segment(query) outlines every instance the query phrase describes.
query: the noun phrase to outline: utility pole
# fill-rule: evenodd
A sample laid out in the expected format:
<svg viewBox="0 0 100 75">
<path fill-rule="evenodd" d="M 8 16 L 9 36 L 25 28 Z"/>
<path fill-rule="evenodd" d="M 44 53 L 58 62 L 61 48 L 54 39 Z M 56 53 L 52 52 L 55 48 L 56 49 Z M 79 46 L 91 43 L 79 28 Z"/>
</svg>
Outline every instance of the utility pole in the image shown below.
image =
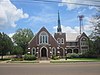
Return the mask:
<svg viewBox="0 0 100 75">
<path fill-rule="evenodd" d="M 80 15 L 78 16 L 80 23 L 79 22 L 80 28 L 80 35 L 82 31 L 83 22 L 82 24 L 84 16 L 85 15 Z"/>
</svg>

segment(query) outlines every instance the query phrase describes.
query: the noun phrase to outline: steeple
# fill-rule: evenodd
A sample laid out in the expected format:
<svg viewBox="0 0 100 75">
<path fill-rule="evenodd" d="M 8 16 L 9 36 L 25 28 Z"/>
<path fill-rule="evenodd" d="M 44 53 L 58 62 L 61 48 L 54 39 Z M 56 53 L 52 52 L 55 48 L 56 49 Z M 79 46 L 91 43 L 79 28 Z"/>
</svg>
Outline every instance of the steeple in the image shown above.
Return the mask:
<svg viewBox="0 0 100 75">
<path fill-rule="evenodd" d="M 59 10 L 58 12 L 58 23 L 57 32 L 62 32 L 60 20 Z"/>
</svg>

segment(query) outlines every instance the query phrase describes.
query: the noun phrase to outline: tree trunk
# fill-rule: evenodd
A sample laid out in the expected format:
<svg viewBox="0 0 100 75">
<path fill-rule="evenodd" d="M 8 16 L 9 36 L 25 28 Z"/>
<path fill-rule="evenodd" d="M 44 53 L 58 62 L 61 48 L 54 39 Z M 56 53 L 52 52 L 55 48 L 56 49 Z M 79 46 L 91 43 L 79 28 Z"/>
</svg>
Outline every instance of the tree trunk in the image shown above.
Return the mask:
<svg viewBox="0 0 100 75">
<path fill-rule="evenodd" d="M 2 61 L 3 59 L 3 54 L 1 57 Z"/>
<path fill-rule="evenodd" d="M 3 55 L 3 49 L 2 51 L 1 58 L 3 61 L 3 57 L 4 53 Z"/>
</svg>

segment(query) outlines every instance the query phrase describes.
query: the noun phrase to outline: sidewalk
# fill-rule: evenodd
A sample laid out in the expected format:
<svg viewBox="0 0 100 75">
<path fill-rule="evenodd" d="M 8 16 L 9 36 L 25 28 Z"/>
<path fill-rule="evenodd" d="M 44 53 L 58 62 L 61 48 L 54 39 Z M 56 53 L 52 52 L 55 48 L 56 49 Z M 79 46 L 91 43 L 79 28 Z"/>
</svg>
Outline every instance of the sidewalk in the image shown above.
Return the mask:
<svg viewBox="0 0 100 75">
<path fill-rule="evenodd" d="M 50 63 L 50 60 L 40 60 L 39 63 Z"/>
<path fill-rule="evenodd" d="M 7 61 L 0 61 L 0 63 L 7 63 Z"/>
</svg>

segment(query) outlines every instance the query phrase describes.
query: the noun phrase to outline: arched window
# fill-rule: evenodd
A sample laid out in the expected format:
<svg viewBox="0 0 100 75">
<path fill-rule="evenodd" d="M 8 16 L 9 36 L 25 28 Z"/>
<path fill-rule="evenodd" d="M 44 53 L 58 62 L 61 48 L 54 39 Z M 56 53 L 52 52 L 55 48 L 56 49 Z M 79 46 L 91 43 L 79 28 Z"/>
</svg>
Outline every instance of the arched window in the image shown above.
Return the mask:
<svg viewBox="0 0 100 75">
<path fill-rule="evenodd" d="M 67 49 L 67 53 L 72 53 L 72 49 Z"/>
<path fill-rule="evenodd" d="M 81 44 L 82 46 L 86 46 L 87 44 L 87 38 L 86 37 L 82 37 L 81 40 Z"/>
<path fill-rule="evenodd" d="M 78 53 L 78 49 L 74 49 L 73 51 L 74 53 Z"/>
<path fill-rule="evenodd" d="M 47 33 L 43 31 L 43 32 L 40 33 L 39 38 L 39 43 L 42 44 L 47 44 L 48 42 L 48 34 Z"/>
<path fill-rule="evenodd" d="M 36 53 L 36 48 L 32 48 L 32 55 L 35 55 Z"/>
<path fill-rule="evenodd" d="M 60 45 L 60 38 L 58 38 L 57 41 Z"/>
<path fill-rule="evenodd" d="M 53 47 L 52 50 L 52 55 L 56 55 L 56 48 Z"/>
<path fill-rule="evenodd" d="M 61 44 L 64 44 L 64 38 L 61 38 Z"/>
</svg>

